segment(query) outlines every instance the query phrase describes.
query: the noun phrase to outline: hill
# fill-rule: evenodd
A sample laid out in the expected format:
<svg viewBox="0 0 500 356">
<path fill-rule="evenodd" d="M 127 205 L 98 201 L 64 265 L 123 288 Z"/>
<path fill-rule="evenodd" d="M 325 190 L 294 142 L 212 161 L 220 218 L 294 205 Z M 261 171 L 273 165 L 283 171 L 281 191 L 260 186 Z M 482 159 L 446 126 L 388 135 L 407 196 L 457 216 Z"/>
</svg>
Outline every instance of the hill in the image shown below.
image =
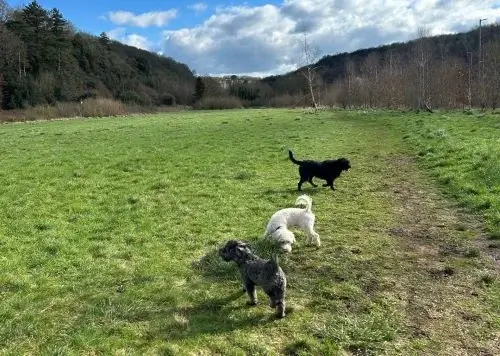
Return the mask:
<svg viewBox="0 0 500 356">
<path fill-rule="evenodd" d="M 322 103 L 346 106 L 417 107 L 444 107 L 487 106 L 495 108 L 500 101 L 500 35 L 500 26 L 495 24 L 481 28 L 481 37 L 478 28 L 463 33 L 435 36 L 428 36 L 428 31 L 421 28 L 419 38 L 403 43 L 396 43 L 373 48 L 361 49 L 351 53 L 343 53 L 325 56 L 316 62 L 284 75 L 266 77 L 261 80 L 270 87 L 276 97 L 285 96 L 295 96 L 297 101 L 302 96 L 309 96 L 307 81 L 302 74 L 307 68 L 314 68 L 316 76 L 312 82 Z M 308 97 L 305 101 L 312 99 Z"/>
<path fill-rule="evenodd" d="M 42 104 L 52 104 L 56 102 L 75 101 L 88 97 L 98 96 L 117 99 L 129 103 L 144 105 L 158 105 L 187 104 L 191 101 L 194 84 L 194 76 L 188 66 L 166 57 L 110 40 L 104 32 L 98 37 L 75 30 L 57 9 L 46 10 L 35 1 L 18 10 L 7 9 L 0 12 L 0 107 L 6 109 L 21 108 Z"/>
</svg>

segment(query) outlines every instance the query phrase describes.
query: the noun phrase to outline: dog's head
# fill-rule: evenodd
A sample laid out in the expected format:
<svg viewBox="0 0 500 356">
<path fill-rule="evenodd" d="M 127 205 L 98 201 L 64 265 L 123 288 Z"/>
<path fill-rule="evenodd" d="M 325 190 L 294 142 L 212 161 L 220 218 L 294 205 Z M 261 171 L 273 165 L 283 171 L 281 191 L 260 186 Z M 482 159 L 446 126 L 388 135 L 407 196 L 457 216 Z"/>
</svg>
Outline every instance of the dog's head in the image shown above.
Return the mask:
<svg viewBox="0 0 500 356">
<path fill-rule="evenodd" d="M 290 253 L 292 250 L 292 244 L 289 242 L 282 242 L 280 246 L 283 252 L 288 253 Z"/>
<path fill-rule="evenodd" d="M 241 262 L 247 259 L 248 255 L 252 253 L 248 245 L 242 241 L 234 240 L 229 240 L 219 251 L 219 255 L 226 261 L 230 261 Z"/>
<path fill-rule="evenodd" d="M 350 169 L 351 167 L 350 161 L 348 159 L 343 157 L 337 160 L 338 164 L 342 171 L 346 171 Z"/>
</svg>

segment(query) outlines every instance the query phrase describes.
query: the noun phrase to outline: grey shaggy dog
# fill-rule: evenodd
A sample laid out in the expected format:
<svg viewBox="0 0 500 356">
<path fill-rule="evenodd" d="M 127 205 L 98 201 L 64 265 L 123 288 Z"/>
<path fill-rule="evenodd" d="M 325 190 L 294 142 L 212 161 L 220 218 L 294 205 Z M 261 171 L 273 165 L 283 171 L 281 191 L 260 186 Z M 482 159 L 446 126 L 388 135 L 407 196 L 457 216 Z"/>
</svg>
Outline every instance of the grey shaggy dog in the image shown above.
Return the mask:
<svg viewBox="0 0 500 356">
<path fill-rule="evenodd" d="M 229 240 L 219 251 L 220 256 L 226 261 L 233 261 L 238 265 L 243 282 L 243 287 L 249 297 L 248 305 L 257 305 L 257 299 L 255 286 L 258 285 L 262 287 L 265 293 L 269 296 L 271 308 L 276 308 L 276 315 L 281 318 L 285 316 L 286 277 L 283 271 L 275 260 L 264 260 L 253 253 L 247 244 L 241 241 L 233 240 Z"/>
</svg>

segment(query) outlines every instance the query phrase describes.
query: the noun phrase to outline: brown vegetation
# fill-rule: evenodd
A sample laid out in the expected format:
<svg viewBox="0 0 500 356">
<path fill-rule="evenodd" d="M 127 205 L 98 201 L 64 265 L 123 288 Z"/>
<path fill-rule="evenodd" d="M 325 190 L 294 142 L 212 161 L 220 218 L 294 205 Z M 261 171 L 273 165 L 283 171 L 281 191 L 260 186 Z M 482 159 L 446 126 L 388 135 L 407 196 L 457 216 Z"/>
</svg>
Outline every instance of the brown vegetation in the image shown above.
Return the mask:
<svg viewBox="0 0 500 356">
<path fill-rule="evenodd" d="M 158 112 L 163 111 L 181 110 L 187 108 L 180 106 L 151 106 L 147 107 L 138 105 L 125 104 L 117 100 L 102 98 L 92 98 L 79 102 L 74 102 L 58 103 L 54 105 L 40 105 L 24 109 L 0 110 L 0 122 L 7 122 L 30 121 L 80 117 L 97 117 L 120 116 L 130 114 Z"/>
</svg>

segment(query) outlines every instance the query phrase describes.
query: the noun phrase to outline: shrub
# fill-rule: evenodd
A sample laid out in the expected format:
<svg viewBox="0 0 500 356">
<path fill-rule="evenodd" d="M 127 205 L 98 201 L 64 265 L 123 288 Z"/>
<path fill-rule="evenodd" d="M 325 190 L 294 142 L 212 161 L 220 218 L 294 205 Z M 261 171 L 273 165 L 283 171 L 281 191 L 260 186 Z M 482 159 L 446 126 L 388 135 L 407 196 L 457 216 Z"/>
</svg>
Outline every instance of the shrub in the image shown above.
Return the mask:
<svg viewBox="0 0 500 356">
<path fill-rule="evenodd" d="M 97 117 L 112 116 L 123 115 L 127 113 L 126 106 L 120 101 L 114 100 L 112 99 L 98 98 L 96 99 L 89 99 L 84 101 L 81 105 L 80 112 L 79 116 L 88 117 Z"/>
<path fill-rule="evenodd" d="M 150 106 L 143 106 L 136 104 L 125 104 L 117 100 L 102 98 L 89 98 L 80 103 L 80 101 L 76 102 L 59 102 L 54 105 L 40 105 L 23 109 L 0 110 L 0 122 L 11 122 L 22 121 L 45 120 L 63 118 L 86 117 L 92 117 L 115 116 L 129 114 L 159 112 L 177 110 L 185 110 L 189 107 L 173 106 L 175 105 L 154 107 Z"/>
<path fill-rule="evenodd" d="M 299 105 L 303 105 L 304 103 L 304 99 L 299 96 L 294 96 L 286 94 L 284 95 L 278 96 L 272 99 L 271 102 L 271 106 L 276 107 L 295 107 Z"/>
<path fill-rule="evenodd" d="M 169 93 L 167 93 L 159 96 L 159 105 L 171 106 L 176 104 L 176 100 L 174 96 Z"/>
<path fill-rule="evenodd" d="M 220 97 L 207 97 L 203 98 L 194 104 L 193 108 L 197 109 L 206 110 L 229 109 L 242 108 L 243 106 L 242 101 L 235 97 L 225 96 Z"/>
</svg>

